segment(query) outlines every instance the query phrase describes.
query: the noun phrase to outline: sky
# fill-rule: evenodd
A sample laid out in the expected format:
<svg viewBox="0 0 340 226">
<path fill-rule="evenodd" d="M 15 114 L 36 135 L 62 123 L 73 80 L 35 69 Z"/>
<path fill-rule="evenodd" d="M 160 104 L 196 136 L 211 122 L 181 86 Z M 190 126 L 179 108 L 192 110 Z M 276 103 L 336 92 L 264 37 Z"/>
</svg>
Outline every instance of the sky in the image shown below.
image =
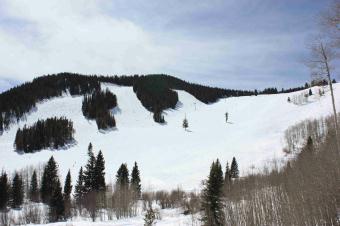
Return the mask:
<svg viewBox="0 0 340 226">
<path fill-rule="evenodd" d="M 63 72 L 75 72 L 85 74 L 120 75 L 162 73 L 169 74 L 189 81 L 217 87 L 245 89 L 260 89 L 272 86 L 280 88 L 295 87 L 303 84 L 311 78 L 309 70 L 302 62 L 308 53 L 307 44 L 309 38 L 318 32 L 318 15 L 330 5 L 331 0 L 211 0 L 207 1 L 187 0 L 134 0 L 130 1 L 118 0 L 0 0 L 0 91 L 42 75 Z"/>
</svg>

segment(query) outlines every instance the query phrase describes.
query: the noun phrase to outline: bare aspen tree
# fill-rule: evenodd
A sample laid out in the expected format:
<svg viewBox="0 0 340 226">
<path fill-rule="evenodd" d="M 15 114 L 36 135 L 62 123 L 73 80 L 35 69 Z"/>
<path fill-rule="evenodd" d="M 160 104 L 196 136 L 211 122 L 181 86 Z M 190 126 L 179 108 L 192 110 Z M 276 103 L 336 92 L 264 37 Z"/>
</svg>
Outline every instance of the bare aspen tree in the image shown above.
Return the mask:
<svg viewBox="0 0 340 226">
<path fill-rule="evenodd" d="M 339 146 L 337 137 L 338 133 L 338 123 L 334 95 L 332 82 L 331 75 L 332 68 L 331 63 L 334 59 L 336 55 L 335 51 L 333 49 L 329 43 L 320 37 L 318 37 L 313 41 L 309 47 L 310 49 L 310 57 L 307 62 L 307 65 L 311 68 L 312 78 L 317 79 L 327 78 L 330 88 L 331 93 L 332 103 L 334 118 L 335 130 L 337 142 L 338 152 L 339 150 Z"/>
</svg>

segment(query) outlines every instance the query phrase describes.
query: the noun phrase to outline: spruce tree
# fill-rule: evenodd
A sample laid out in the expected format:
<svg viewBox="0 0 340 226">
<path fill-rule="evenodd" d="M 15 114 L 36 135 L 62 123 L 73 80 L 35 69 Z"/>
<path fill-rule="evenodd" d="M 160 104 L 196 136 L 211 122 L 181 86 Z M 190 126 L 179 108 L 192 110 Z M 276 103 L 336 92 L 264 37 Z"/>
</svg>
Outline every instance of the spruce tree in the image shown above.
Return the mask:
<svg viewBox="0 0 340 226">
<path fill-rule="evenodd" d="M 90 143 L 88 147 L 88 155 L 89 157 L 88 162 L 85 167 L 84 176 L 84 180 L 85 188 L 87 192 L 94 191 L 96 187 L 95 180 L 95 173 L 96 159 L 93 152 L 92 148 L 92 144 Z"/>
<path fill-rule="evenodd" d="M 119 189 L 128 189 L 129 187 L 129 174 L 127 166 L 127 164 L 122 164 L 118 170 L 117 172 L 116 179 L 116 184 L 117 184 Z"/>
<path fill-rule="evenodd" d="M 206 182 L 202 197 L 202 206 L 204 210 L 204 214 L 203 215 L 202 220 L 205 226 L 220 226 L 224 225 L 224 219 L 222 199 L 223 191 L 223 174 L 221 165 L 218 159 L 214 162 L 213 162 L 210 169 L 210 173 L 207 181 Z"/>
<path fill-rule="evenodd" d="M 10 187 L 8 183 L 8 178 L 6 172 L 2 172 L 1 176 L 0 177 L 0 211 L 6 209 L 8 204 L 10 194 L 9 193 Z"/>
<path fill-rule="evenodd" d="M 105 161 L 103 155 L 101 151 L 99 151 L 99 152 L 96 159 L 95 168 L 95 174 L 94 178 L 95 190 L 98 191 L 104 191 L 106 190 L 105 175 Z"/>
<path fill-rule="evenodd" d="M 29 197 L 32 202 L 39 202 L 39 195 L 38 184 L 36 171 L 34 169 L 34 171 L 32 175 L 30 184 L 29 193 Z"/>
<path fill-rule="evenodd" d="M 68 217 L 70 216 L 71 201 L 71 197 L 70 196 L 72 191 L 71 178 L 70 170 L 69 170 L 65 180 L 64 189 L 63 197 L 64 199 L 65 212 L 65 216 Z"/>
<path fill-rule="evenodd" d="M 185 117 L 183 121 L 183 124 L 182 125 L 185 130 L 189 127 L 188 121 L 186 117 Z"/>
<path fill-rule="evenodd" d="M 227 162 L 225 174 L 225 176 L 224 180 L 226 184 L 230 182 L 231 178 L 231 172 L 229 167 L 229 163 Z"/>
<path fill-rule="evenodd" d="M 84 183 L 84 179 L 83 170 L 81 166 L 79 173 L 77 182 L 75 186 L 75 190 L 74 197 L 77 204 L 80 205 L 82 203 L 84 196 L 85 192 L 86 192 Z"/>
<path fill-rule="evenodd" d="M 309 89 L 309 96 L 312 96 L 313 94 L 311 89 Z"/>
<path fill-rule="evenodd" d="M 136 161 L 132 170 L 131 177 L 131 186 L 133 193 L 134 197 L 136 200 L 140 198 L 141 196 L 141 183 L 140 174 L 137 163 Z"/>
<path fill-rule="evenodd" d="M 23 186 L 23 182 L 21 176 L 16 172 L 13 179 L 12 183 L 11 196 L 12 200 L 11 205 L 12 208 L 18 208 L 22 205 L 23 201 L 24 193 Z"/>
<path fill-rule="evenodd" d="M 41 185 L 41 198 L 43 202 L 49 204 L 50 201 L 55 187 L 56 187 L 57 183 L 58 179 L 59 181 L 58 174 L 58 168 L 53 156 L 49 159 L 49 160 L 46 166 L 45 166 L 42 178 Z"/>
<path fill-rule="evenodd" d="M 238 165 L 235 157 L 234 156 L 231 164 L 230 175 L 231 173 L 231 178 L 238 178 L 239 176 L 239 174 Z"/>
<path fill-rule="evenodd" d="M 64 219 L 65 210 L 63 197 L 61 185 L 59 179 L 57 179 L 55 183 L 55 185 L 52 196 L 51 195 L 50 206 L 50 221 L 52 222 L 56 222 Z"/>
</svg>

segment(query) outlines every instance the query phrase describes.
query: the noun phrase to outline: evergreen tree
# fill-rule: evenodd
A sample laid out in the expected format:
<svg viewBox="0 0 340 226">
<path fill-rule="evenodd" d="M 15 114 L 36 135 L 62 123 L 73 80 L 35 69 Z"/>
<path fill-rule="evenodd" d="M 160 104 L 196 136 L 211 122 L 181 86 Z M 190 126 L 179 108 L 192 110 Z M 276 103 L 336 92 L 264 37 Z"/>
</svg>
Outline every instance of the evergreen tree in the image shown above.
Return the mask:
<svg viewBox="0 0 340 226">
<path fill-rule="evenodd" d="M 99 151 L 99 152 L 96 159 L 95 168 L 95 174 L 94 178 L 95 188 L 96 191 L 104 191 L 106 190 L 105 175 L 105 161 L 103 155 L 101 151 Z"/>
<path fill-rule="evenodd" d="M 117 172 L 116 179 L 116 183 L 118 187 L 118 189 L 128 189 L 129 187 L 129 173 L 128 171 L 127 164 L 122 164 L 118 170 Z"/>
<path fill-rule="evenodd" d="M 76 201 L 76 202 L 79 206 L 82 202 L 84 197 L 84 195 L 86 192 L 84 183 L 84 179 L 83 170 L 81 166 L 79 173 L 78 179 L 76 184 L 75 186 L 75 190 L 74 197 Z"/>
<path fill-rule="evenodd" d="M 234 156 L 232 161 L 230 170 L 231 178 L 238 178 L 239 176 L 239 174 L 238 165 L 235 157 Z"/>
<path fill-rule="evenodd" d="M 189 127 L 188 121 L 186 117 L 185 117 L 183 121 L 183 124 L 182 125 L 185 130 Z"/>
<path fill-rule="evenodd" d="M 224 179 L 225 183 L 229 183 L 231 179 L 231 171 L 229 167 L 229 163 L 227 162 L 225 174 L 225 178 Z"/>
<path fill-rule="evenodd" d="M 23 201 L 24 192 L 23 189 L 23 182 L 21 176 L 16 172 L 13 179 L 12 183 L 11 196 L 12 200 L 11 205 L 12 208 L 18 208 L 22 205 Z"/>
<path fill-rule="evenodd" d="M 224 218 L 222 200 L 221 200 L 223 193 L 223 174 L 221 165 L 218 159 L 214 162 L 213 162 L 210 169 L 210 173 L 207 181 L 206 182 L 204 190 L 203 189 L 202 205 L 204 212 L 202 219 L 204 225 L 209 226 L 220 226 L 224 225 Z"/>
<path fill-rule="evenodd" d="M 70 214 L 71 202 L 71 198 L 70 196 L 72 191 L 71 178 L 70 170 L 69 170 L 65 180 L 64 188 L 63 199 L 64 197 L 65 214 L 66 217 L 69 217 L 71 213 Z"/>
<path fill-rule="evenodd" d="M 96 187 L 95 180 L 95 173 L 96 159 L 93 152 L 92 148 L 92 144 L 90 143 L 88 147 L 88 155 L 89 157 L 87 165 L 85 167 L 84 176 L 84 180 L 85 188 L 87 192 L 94 191 Z"/>
<path fill-rule="evenodd" d="M 131 187 L 134 194 L 133 194 L 135 199 L 137 200 L 138 199 L 141 197 L 141 183 L 140 174 L 137 163 L 136 161 L 132 170 L 131 177 Z"/>
<path fill-rule="evenodd" d="M 9 199 L 9 189 L 10 187 L 8 183 L 8 178 L 6 172 L 2 172 L 1 176 L 0 177 L 0 211 L 3 210 L 4 210 L 8 207 L 7 206 Z"/>
<path fill-rule="evenodd" d="M 56 186 L 59 179 L 58 176 L 58 167 L 52 155 L 44 169 L 42 178 L 41 183 L 41 198 L 43 202 L 49 204 L 52 196 L 53 194 L 54 189 Z"/>
<path fill-rule="evenodd" d="M 309 96 L 312 96 L 313 94 L 311 89 L 309 89 Z"/>
<path fill-rule="evenodd" d="M 29 193 L 30 200 L 33 202 L 39 202 L 39 195 L 38 184 L 36 171 L 34 170 L 33 174 L 32 175 L 30 184 Z"/>
<path fill-rule="evenodd" d="M 56 222 L 64 219 L 65 210 L 63 197 L 61 185 L 59 179 L 57 179 L 55 183 L 55 185 L 52 196 L 51 195 L 50 206 L 50 214 L 49 212 L 51 222 Z"/>
</svg>

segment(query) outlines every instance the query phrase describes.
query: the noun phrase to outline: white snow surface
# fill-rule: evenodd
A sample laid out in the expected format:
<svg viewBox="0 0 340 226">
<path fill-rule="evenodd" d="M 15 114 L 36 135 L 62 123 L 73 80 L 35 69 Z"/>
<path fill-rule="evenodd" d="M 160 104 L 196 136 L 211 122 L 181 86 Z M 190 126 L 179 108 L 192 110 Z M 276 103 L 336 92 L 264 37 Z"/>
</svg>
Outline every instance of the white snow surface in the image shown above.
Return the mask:
<svg viewBox="0 0 340 226">
<path fill-rule="evenodd" d="M 87 161 L 87 147 L 91 141 L 96 155 L 101 149 L 105 158 L 106 176 L 107 183 L 113 182 L 117 170 L 122 163 L 127 163 L 130 170 L 136 160 L 141 172 L 143 190 L 162 189 L 171 189 L 179 186 L 186 190 L 199 189 L 201 182 L 208 175 L 211 162 L 219 158 L 223 166 L 235 156 L 242 174 L 246 174 L 252 166 L 260 167 L 267 161 L 275 158 L 282 159 L 286 156 L 282 150 L 284 146 L 283 135 L 286 128 L 302 120 L 330 115 L 332 111 L 331 99 L 329 90 L 320 98 L 316 97 L 318 87 L 313 88 L 313 95 L 306 104 L 300 106 L 287 102 L 287 98 L 307 91 L 285 94 L 224 98 L 213 104 L 204 104 L 189 94 L 183 91 L 178 91 L 179 101 L 176 110 L 167 110 L 164 115 L 167 122 L 164 126 L 153 122 L 152 114 L 144 108 L 130 87 L 102 84 L 102 89 L 107 88 L 117 96 L 118 107 L 113 110 L 117 125 L 115 130 L 103 132 L 98 131 L 95 121 L 88 121 L 81 112 L 82 96 L 73 97 L 69 95 L 44 101 L 38 104 L 36 110 L 28 115 L 26 120 L 14 125 L 0 137 L 0 168 L 10 172 L 27 166 L 40 164 L 45 162 L 53 155 L 59 165 L 59 171 L 63 181 L 70 168 L 74 184 L 80 167 L 85 165 Z M 13 144 L 18 127 L 22 128 L 24 124 L 31 125 L 39 119 L 45 119 L 54 116 L 65 116 L 74 122 L 76 144 L 65 150 L 44 150 L 31 154 L 19 154 L 14 151 Z M 340 84 L 335 84 L 335 93 L 338 109 L 340 106 Z M 187 132 L 181 127 L 184 117 L 188 119 L 189 127 Z M 229 124 L 225 120 L 225 112 L 229 113 Z"/>
</svg>

